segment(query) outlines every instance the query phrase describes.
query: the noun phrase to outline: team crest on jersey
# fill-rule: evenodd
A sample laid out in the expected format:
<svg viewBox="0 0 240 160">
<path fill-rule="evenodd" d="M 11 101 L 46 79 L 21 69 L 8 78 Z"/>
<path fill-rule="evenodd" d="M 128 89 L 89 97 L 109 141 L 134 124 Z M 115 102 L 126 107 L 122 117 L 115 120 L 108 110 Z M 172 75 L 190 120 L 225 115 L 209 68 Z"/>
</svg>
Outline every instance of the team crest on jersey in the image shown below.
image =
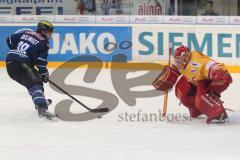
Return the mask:
<svg viewBox="0 0 240 160">
<path fill-rule="evenodd" d="M 190 62 L 191 66 L 198 67 L 202 64 L 195 62 Z"/>
<path fill-rule="evenodd" d="M 194 68 L 192 68 L 191 71 L 192 73 L 196 73 L 198 70 Z"/>
</svg>

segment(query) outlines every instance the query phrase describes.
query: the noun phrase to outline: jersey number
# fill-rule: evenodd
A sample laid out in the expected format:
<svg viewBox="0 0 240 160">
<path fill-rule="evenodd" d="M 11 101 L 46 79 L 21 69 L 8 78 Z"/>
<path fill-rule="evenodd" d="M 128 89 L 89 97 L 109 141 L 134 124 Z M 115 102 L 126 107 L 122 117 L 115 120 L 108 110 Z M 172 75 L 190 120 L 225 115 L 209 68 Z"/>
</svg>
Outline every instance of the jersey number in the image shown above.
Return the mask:
<svg viewBox="0 0 240 160">
<path fill-rule="evenodd" d="M 17 49 L 19 53 L 24 54 L 28 54 L 26 53 L 27 49 L 31 46 L 29 44 L 25 43 L 22 41 L 20 42 L 19 43 Z"/>
</svg>

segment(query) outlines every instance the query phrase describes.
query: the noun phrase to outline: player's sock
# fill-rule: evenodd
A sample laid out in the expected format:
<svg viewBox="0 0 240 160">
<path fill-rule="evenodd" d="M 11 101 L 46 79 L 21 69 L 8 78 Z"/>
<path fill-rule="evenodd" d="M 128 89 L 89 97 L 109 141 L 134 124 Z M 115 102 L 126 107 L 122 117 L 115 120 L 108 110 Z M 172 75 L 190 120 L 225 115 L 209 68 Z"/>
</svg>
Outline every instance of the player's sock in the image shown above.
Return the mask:
<svg viewBox="0 0 240 160">
<path fill-rule="evenodd" d="M 46 99 L 47 105 L 48 106 L 50 106 L 52 104 L 52 100 L 51 99 Z M 38 108 L 35 104 L 35 109 L 38 110 Z"/>
<path fill-rule="evenodd" d="M 57 117 L 57 115 L 52 113 L 50 113 L 46 110 L 48 110 L 48 104 L 49 106 L 52 102 L 52 100 L 50 99 L 45 100 L 47 99 L 45 99 L 43 87 L 40 85 L 37 85 L 33 86 L 33 87 L 29 89 L 29 93 L 32 97 L 32 99 L 38 112 L 38 114 L 40 118 L 43 117 L 47 119 L 52 120 L 52 118 Z"/>
<path fill-rule="evenodd" d="M 37 84 L 38 85 L 35 85 L 31 88 L 29 89 L 29 93 L 32 97 L 32 99 L 34 103 L 37 107 L 48 109 L 47 101 L 46 100 L 44 94 L 43 87 L 41 85 Z"/>
</svg>

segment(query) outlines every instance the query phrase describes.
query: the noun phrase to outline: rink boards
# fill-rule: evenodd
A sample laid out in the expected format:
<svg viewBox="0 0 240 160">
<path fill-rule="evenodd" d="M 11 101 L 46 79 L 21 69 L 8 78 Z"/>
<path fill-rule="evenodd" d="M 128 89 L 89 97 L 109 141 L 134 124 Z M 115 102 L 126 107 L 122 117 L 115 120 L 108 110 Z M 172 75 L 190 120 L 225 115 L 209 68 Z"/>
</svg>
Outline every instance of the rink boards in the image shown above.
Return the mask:
<svg viewBox="0 0 240 160">
<path fill-rule="evenodd" d="M 174 49 L 181 44 L 187 45 L 190 49 L 195 50 L 202 51 L 209 56 L 218 61 L 226 64 L 231 72 L 240 72 L 240 30 L 238 25 L 218 25 L 184 24 L 78 24 L 74 23 L 70 24 L 60 23 L 56 23 L 55 32 L 50 42 L 49 59 L 49 67 L 58 67 L 63 63 L 68 62 L 67 67 L 76 66 L 77 63 L 83 63 L 87 62 L 102 63 L 104 68 L 108 68 L 112 66 L 112 63 L 119 62 L 114 65 L 117 68 L 136 68 L 143 69 L 146 67 L 151 69 L 156 69 L 156 65 L 150 63 L 159 63 L 163 64 L 167 62 L 169 50 L 169 43 L 172 43 Z M 15 32 L 20 32 L 23 30 L 35 30 L 36 24 L 10 23 L 2 23 L 0 26 L 0 42 L 2 42 L 0 46 L 1 52 L 0 56 L 1 66 L 5 66 L 4 61 L 6 54 L 8 51 L 7 45 L 5 45 L 5 40 L 8 35 Z"/>
</svg>

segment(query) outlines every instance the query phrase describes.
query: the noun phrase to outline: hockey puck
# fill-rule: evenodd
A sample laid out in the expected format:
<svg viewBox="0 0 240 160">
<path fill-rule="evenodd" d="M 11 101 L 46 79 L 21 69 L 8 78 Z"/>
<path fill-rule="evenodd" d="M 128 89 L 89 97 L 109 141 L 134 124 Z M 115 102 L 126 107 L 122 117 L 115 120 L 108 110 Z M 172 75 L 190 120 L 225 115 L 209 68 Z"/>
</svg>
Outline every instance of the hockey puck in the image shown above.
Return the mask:
<svg viewBox="0 0 240 160">
<path fill-rule="evenodd" d="M 101 116 L 97 116 L 97 118 L 101 119 L 103 117 Z"/>
</svg>

